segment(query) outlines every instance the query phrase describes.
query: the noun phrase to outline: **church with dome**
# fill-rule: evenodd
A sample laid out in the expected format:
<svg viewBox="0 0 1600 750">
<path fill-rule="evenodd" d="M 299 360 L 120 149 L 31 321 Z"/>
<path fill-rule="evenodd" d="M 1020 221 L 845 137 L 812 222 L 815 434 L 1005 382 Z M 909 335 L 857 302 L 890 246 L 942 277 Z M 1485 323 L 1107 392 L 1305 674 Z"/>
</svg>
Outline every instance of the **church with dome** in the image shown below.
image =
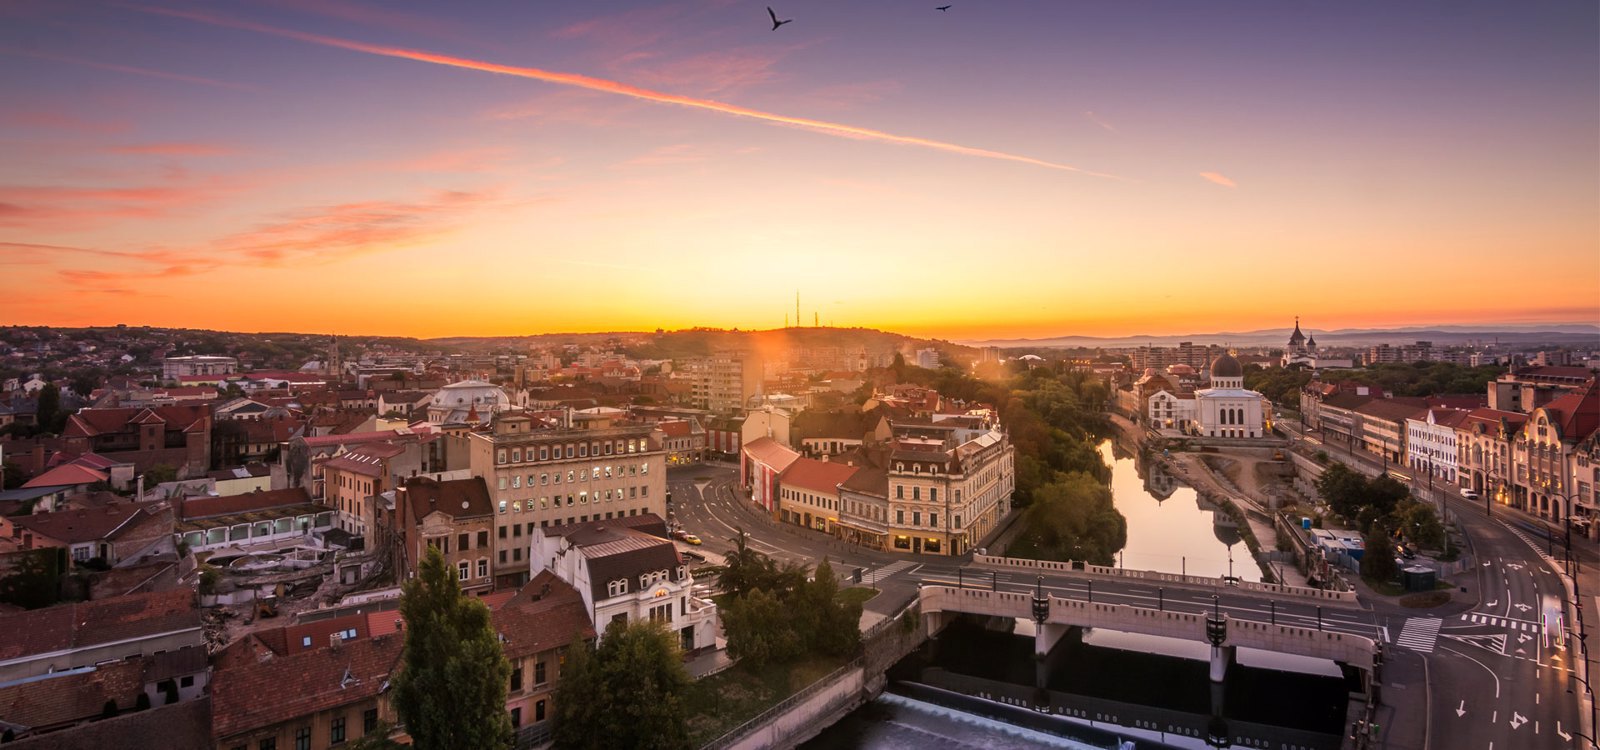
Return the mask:
<svg viewBox="0 0 1600 750">
<path fill-rule="evenodd" d="M 1148 402 L 1150 424 L 1159 429 L 1174 429 L 1184 434 L 1216 438 L 1261 438 L 1267 435 L 1266 419 L 1269 409 L 1266 398 L 1258 392 L 1244 388 L 1243 365 L 1230 353 L 1225 353 L 1211 363 L 1207 387 L 1190 391 L 1180 388 L 1169 390 L 1162 388 L 1150 395 Z"/>
<path fill-rule="evenodd" d="M 1301 365 L 1315 369 L 1317 361 L 1317 346 L 1314 335 L 1308 337 L 1301 331 L 1298 316 L 1295 320 L 1295 327 L 1282 357 L 1282 366 L 1286 368 L 1296 365 Z"/>
</svg>

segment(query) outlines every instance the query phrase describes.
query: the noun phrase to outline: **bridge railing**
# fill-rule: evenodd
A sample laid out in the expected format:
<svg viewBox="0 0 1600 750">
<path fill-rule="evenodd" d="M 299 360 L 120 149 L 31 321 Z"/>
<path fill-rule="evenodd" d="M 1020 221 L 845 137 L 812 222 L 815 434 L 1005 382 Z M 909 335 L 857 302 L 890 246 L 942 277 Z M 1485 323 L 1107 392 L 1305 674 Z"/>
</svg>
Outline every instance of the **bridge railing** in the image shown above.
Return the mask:
<svg viewBox="0 0 1600 750">
<path fill-rule="evenodd" d="M 1353 591 L 1336 591 L 1291 585 L 1240 580 L 1231 582 L 1218 578 L 1094 565 L 1079 561 L 1065 562 L 973 554 L 973 563 L 998 567 L 1058 573 L 1086 575 L 1213 588 L 1226 588 L 1273 597 L 1289 596 L 1337 604 L 1358 605 L 1357 594 Z"/>
<path fill-rule="evenodd" d="M 1206 614 L 1121 604 L 1073 600 L 1050 596 L 1047 622 L 1199 640 L 1205 640 Z M 1368 670 L 1372 668 L 1376 642 L 1368 637 L 1307 627 L 1233 618 L 1223 615 L 1228 621 L 1229 639 L 1238 645 L 1330 659 Z M 960 612 L 1007 617 L 1032 618 L 1032 593 L 940 586 L 924 586 L 918 596 L 923 615 L 948 612 Z"/>
</svg>

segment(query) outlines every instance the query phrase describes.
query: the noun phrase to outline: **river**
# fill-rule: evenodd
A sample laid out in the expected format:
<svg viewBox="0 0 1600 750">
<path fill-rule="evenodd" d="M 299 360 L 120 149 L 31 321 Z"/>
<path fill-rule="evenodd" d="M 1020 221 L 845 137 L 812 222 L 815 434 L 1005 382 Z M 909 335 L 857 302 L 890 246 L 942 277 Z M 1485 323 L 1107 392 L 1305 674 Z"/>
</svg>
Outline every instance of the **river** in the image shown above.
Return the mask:
<svg viewBox="0 0 1600 750">
<path fill-rule="evenodd" d="M 1311 748 L 1338 748 L 1348 679 L 1332 662 L 1243 650 L 1223 692 L 1212 686 L 1205 673 L 1206 645 L 1110 632 L 1087 631 L 1080 643 L 1058 650 L 1047 687 L 1033 685 L 1030 622 L 1022 621 L 1009 633 L 955 627 L 895 668 L 889 690 L 806 744 L 806 748 L 856 747 L 883 750 L 932 750 L 936 748 L 1208 748 L 1207 732 L 1265 742 Z M 1159 461 L 1143 459 L 1110 439 L 1098 447 L 1110 469 L 1115 504 L 1127 521 L 1127 543 L 1118 558 L 1125 567 L 1207 576 L 1235 575 L 1248 581 L 1262 578 L 1231 519 L 1162 469 Z"/>
</svg>

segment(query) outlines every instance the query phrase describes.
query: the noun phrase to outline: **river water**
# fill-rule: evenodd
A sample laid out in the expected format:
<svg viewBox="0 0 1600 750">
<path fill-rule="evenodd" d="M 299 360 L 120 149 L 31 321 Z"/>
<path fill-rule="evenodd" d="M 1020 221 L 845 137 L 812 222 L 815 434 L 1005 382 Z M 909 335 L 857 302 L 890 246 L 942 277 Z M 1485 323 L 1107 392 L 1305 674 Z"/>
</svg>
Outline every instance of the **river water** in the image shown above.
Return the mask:
<svg viewBox="0 0 1600 750">
<path fill-rule="evenodd" d="M 1206 736 L 1244 738 L 1242 746 L 1338 748 L 1349 678 L 1332 662 L 1242 650 L 1225 688 L 1213 687 L 1206 676 L 1205 644 L 1108 632 L 1086 631 L 1081 641 L 1056 649 L 1046 685 L 1037 686 L 1030 622 L 1022 621 L 1010 632 L 997 632 L 961 622 L 895 668 L 888 691 L 803 746 L 809 749 L 860 747 L 878 750 L 933 750 L 945 748 L 1107 748 L 1199 748 L 1220 746 Z M 1124 567 L 1209 576 L 1235 575 L 1249 581 L 1262 577 L 1230 518 L 1162 469 L 1159 460 L 1145 459 L 1110 440 L 1098 446 L 1111 471 L 1115 505 L 1127 520 L 1127 543 L 1120 557 Z"/>
</svg>

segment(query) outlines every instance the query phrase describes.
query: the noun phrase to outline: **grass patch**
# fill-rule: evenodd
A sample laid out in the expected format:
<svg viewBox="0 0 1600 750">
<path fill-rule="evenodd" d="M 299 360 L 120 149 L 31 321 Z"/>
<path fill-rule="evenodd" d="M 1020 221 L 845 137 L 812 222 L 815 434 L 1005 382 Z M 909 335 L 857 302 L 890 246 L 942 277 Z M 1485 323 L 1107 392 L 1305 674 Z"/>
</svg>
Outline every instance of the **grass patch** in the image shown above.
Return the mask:
<svg viewBox="0 0 1600 750">
<path fill-rule="evenodd" d="M 1380 582 L 1367 578 L 1362 578 L 1363 582 L 1377 594 L 1390 597 L 1397 597 L 1405 595 L 1407 592 L 1401 583 L 1389 581 Z"/>
<path fill-rule="evenodd" d="M 768 665 L 760 669 L 749 669 L 741 664 L 693 683 L 685 695 L 691 746 L 699 747 L 715 739 L 842 666 L 846 660 L 816 657 L 785 665 Z"/>
<path fill-rule="evenodd" d="M 878 595 L 880 593 L 877 589 L 864 587 L 851 587 L 840 590 L 836 597 L 841 603 L 847 605 L 853 602 L 862 604 Z"/>
<path fill-rule="evenodd" d="M 1423 609 L 1437 607 L 1447 603 L 1451 600 L 1451 593 L 1447 590 L 1435 590 L 1437 591 L 1415 593 L 1401 597 L 1399 601 L 1400 606 L 1408 608 Z"/>
</svg>

